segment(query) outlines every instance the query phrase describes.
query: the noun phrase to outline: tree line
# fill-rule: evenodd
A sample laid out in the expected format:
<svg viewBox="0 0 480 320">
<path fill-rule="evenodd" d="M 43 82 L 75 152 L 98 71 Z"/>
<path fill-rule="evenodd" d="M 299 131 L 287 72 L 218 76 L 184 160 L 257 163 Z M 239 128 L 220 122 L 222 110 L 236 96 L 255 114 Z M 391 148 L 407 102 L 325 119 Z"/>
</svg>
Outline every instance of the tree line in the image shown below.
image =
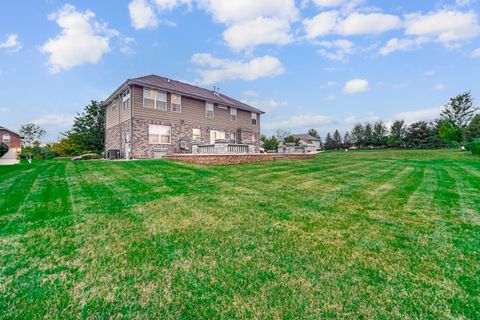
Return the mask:
<svg viewBox="0 0 480 320">
<path fill-rule="evenodd" d="M 351 130 L 342 134 L 337 130 L 327 133 L 323 141 L 316 129 L 309 129 L 308 134 L 321 140 L 322 147 L 326 150 L 356 148 L 435 148 L 465 145 L 470 148 L 480 140 L 480 119 L 479 108 L 474 106 L 471 92 L 466 92 L 450 99 L 443 107 L 439 118 L 429 122 L 423 121 L 418 121 L 408 125 L 404 120 L 395 120 L 389 125 L 381 121 L 377 121 L 373 123 L 356 124 Z M 262 137 L 265 150 L 276 150 L 280 141 L 294 142 L 294 138 L 283 130 L 277 130 L 276 134 L 270 138 Z"/>
</svg>

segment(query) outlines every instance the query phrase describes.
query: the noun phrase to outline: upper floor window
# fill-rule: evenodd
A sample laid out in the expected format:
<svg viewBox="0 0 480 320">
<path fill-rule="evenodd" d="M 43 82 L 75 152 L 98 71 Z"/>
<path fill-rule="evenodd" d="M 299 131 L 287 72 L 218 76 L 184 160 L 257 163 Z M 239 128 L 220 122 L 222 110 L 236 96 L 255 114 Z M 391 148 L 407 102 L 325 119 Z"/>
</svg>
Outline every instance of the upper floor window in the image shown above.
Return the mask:
<svg viewBox="0 0 480 320">
<path fill-rule="evenodd" d="M 122 95 L 122 105 L 124 110 L 126 110 L 130 108 L 131 101 L 131 97 L 130 90 L 126 90 Z"/>
<path fill-rule="evenodd" d="M 255 113 L 251 113 L 251 117 L 252 125 L 256 125 L 257 123 L 257 114 Z"/>
<path fill-rule="evenodd" d="M 193 128 L 192 133 L 192 140 L 195 141 L 201 140 L 201 130 L 197 128 Z"/>
<path fill-rule="evenodd" d="M 181 102 L 182 98 L 181 95 L 175 94 L 171 94 L 171 111 L 174 112 L 181 112 Z"/>
<path fill-rule="evenodd" d="M 2 141 L 6 143 L 9 143 L 11 140 L 11 138 L 9 134 L 4 134 L 2 138 Z"/>
<path fill-rule="evenodd" d="M 116 103 L 112 103 L 111 107 L 112 111 L 115 111 L 116 109 Z"/>
<path fill-rule="evenodd" d="M 149 108 L 151 108 L 159 110 L 167 110 L 167 97 L 166 93 L 157 91 L 155 90 L 144 88 L 143 93 L 143 103 L 144 107 Z"/>
<path fill-rule="evenodd" d="M 215 117 L 214 116 L 214 105 L 211 103 L 206 102 L 206 117 L 211 118 Z"/>
<path fill-rule="evenodd" d="M 237 121 L 237 109 L 235 108 L 230 108 L 230 120 L 233 121 Z"/>
<path fill-rule="evenodd" d="M 170 144 L 171 142 L 171 127 L 169 126 L 157 125 L 150 124 L 149 127 L 149 131 L 148 140 L 150 144 Z"/>
</svg>

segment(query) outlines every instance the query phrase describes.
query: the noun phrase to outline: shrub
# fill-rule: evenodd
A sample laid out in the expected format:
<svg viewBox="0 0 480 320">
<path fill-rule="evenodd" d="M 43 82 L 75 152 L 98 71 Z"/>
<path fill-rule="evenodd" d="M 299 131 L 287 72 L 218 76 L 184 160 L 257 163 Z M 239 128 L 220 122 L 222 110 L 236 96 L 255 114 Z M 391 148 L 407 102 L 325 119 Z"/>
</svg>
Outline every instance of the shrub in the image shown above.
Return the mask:
<svg viewBox="0 0 480 320">
<path fill-rule="evenodd" d="M 0 143 L 0 157 L 1 157 L 7 153 L 9 149 L 9 148 L 5 143 L 1 142 Z"/>
<path fill-rule="evenodd" d="M 476 139 L 470 143 L 466 145 L 466 148 L 474 154 L 479 155 L 480 155 L 480 139 Z"/>
</svg>

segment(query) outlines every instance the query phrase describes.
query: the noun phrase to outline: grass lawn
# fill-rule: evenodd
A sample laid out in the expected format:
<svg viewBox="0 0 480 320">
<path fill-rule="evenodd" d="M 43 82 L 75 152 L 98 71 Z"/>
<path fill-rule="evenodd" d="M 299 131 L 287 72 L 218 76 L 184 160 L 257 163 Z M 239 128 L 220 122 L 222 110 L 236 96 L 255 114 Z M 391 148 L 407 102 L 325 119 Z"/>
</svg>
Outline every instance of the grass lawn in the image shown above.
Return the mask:
<svg viewBox="0 0 480 320">
<path fill-rule="evenodd" d="M 480 318 L 480 159 L 465 152 L 443 150 L 439 151 L 379 151 L 324 153 L 313 160 L 216 167 L 201 167 L 166 161 L 144 161 L 122 162 L 53 160 L 0 168 L 0 318 L 7 318 L 176 318 L 391 318 Z"/>
</svg>

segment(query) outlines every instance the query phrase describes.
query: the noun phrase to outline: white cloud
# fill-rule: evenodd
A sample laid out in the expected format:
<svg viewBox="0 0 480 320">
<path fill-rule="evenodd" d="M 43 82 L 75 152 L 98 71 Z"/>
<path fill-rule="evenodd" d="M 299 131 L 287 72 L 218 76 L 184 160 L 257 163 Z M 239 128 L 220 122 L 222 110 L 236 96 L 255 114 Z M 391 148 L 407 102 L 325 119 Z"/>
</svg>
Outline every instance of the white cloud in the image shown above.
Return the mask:
<svg viewBox="0 0 480 320">
<path fill-rule="evenodd" d="M 433 88 L 436 91 L 442 91 L 446 89 L 446 86 L 443 84 L 441 83 L 436 84 Z"/>
<path fill-rule="evenodd" d="M 422 37 L 417 37 L 419 38 L 411 39 L 402 39 L 394 38 L 389 40 L 384 47 L 382 47 L 379 51 L 380 54 L 386 56 L 396 51 L 407 51 L 412 50 L 417 48 L 424 43 L 427 42 L 427 39 Z"/>
<path fill-rule="evenodd" d="M 476 58 L 480 58 L 480 48 L 475 49 L 472 53 L 472 57 Z"/>
<path fill-rule="evenodd" d="M 313 0 L 313 1 L 317 6 L 324 7 L 334 7 L 339 6 L 343 4 L 349 0 Z"/>
<path fill-rule="evenodd" d="M 303 24 L 305 29 L 307 38 L 312 39 L 320 36 L 324 36 L 330 34 L 334 29 L 337 23 L 339 13 L 335 11 L 326 11 L 328 12 L 323 12 L 312 18 L 303 20 Z"/>
<path fill-rule="evenodd" d="M 313 127 L 318 127 L 335 123 L 334 119 L 328 116 L 321 115 L 315 114 L 301 114 L 284 120 L 264 123 L 263 127 L 267 130 L 281 129 L 292 130 L 296 129 L 297 130 L 307 129 Z"/>
<path fill-rule="evenodd" d="M 364 35 L 381 33 L 402 27 L 402 23 L 401 19 L 393 15 L 378 13 L 372 13 L 366 14 L 355 12 L 342 19 L 338 11 L 325 11 L 312 18 L 303 20 L 303 25 L 308 39 L 312 39 L 330 34 L 351 35 Z"/>
<path fill-rule="evenodd" d="M 430 70 L 428 70 L 420 74 L 423 76 L 431 76 L 436 74 L 436 70 L 432 69 Z"/>
<path fill-rule="evenodd" d="M 251 59 L 247 61 L 241 60 L 234 60 L 220 59 L 206 53 L 198 53 L 193 55 L 191 61 L 196 64 L 205 68 L 198 71 L 200 72 L 201 78 L 199 82 L 206 85 L 216 83 L 225 80 L 231 80 L 238 79 L 252 81 L 264 77 L 270 77 L 282 74 L 284 72 L 284 68 L 281 62 L 276 58 L 268 55 Z"/>
<path fill-rule="evenodd" d="M 180 6 L 185 5 L 190 9 L 192 4 L 192 0 L 155 0 L 155 4 L 156 4 L 159 10 L 172 10 Z"/>
<path fill-rule="evenodd" d="M 474 4 L 472 3 L 476 1 L 474 0 L 456 0 L 456 5 L 461 7 L 466 6 L 470 6 L 468 5 Z"/>
<path fill-rule="evenodd" d="M 367 80 L 365 79 L 354 79 L 345 83 L 343 90 L 344 93 L 350 94 L 368 91 L 369 89 L 369 84 Z"/>
<path fill-rule="evenodd" d="M 422 109 L 420 110 L 403 112 L 395 114 L 392 118 L 394 120 L 403 120 L 408 124 L 410 124 L 419 121 L 429 121 L 433 120 L 439 116 L 443 107 L 436 107 L 434 108 Z"/>
<path fill-rule="evenodd" d="M 447 46 L 452 46 L 456 42 L 471 39 L 480 35 L 480 26 L 478 23 L 477 15 L 474 11 L 465 12 L 440 10 L 442 11 L 432 12 L 424 15 L 417 13 L 406 15 L 405 20 L 406 29 L 405 33 L 412 36 L 427 37 L 434 41 L 440 42 Z"/>
<path fill-rule="evenodd" d="M 344 35 L 376 34 L 385 32 L 391 30 L 400 28 L 402 25 L 401 19 L 396 16 L 387 14 L 377 13 L 364 14 L 360 13 L 353 13 L 344 20 L 339 23 L 337 27 L 338 33 Z"/>
<path fill-rule="evenodd" d="M 110 51 L 110 38 L 114 36 L 119 36 L 118 31 L 111 29 L 107 29 L 106 25 L 94 20 L 95 15 L 92 11 L 78 12 L 73 5 L 66 4 L 57 12 L 49 16 L 49 20 L 55 20 L 58 25 L 62 28 L 61 34 L 54 38 L 47 41 L 41 48 L 42 52 L 50 54 L 49 60 L 50 72 L 54 73 L 63 70 L 67 70 L 73 67 L 86 63 L 98 63 L 104 54 Z"/>
<path fill-rule="evenodd" d="M 257 97 L 259 96 L 258 92 L 251 90 L 247 90 L 243 92 L 243 95 L 247 97 Z"/>
<path fill-rule="evenodd" d="M 335 86 L 337 83 L 334 81 L 329 81 L 325 83 L 320 85 L 320 88 L 324 89 L 325 88 Z"/>
<path fill-rule="evenodd" d="M 0 113 L 5 113 L 9 111 L 9 109 L 7 108 L 0 107 Z"/>
<path fill-rule="evenodd" d="M 243 100 L 243 102 L 247 104 L 255 107 L 263 111 L 267 112 L 271 112 L 281 107 L 284 107 L 288 105 L 288 103 L 286 100 L 282 101 L 278 101 L 274 99 L 266 99 L 268 100 L 255 101 Z"/>
<path fill-rule="evenodd" d="M 133 28 L 137 29 L 153 28 L 157 27 L 158 23 L 156 15 L 153 6 L 149 3 L 145 2 L 145 0 L 133 0 L 128 6 L 130 16 Z"/>
<path fill-rule="evenodd" d="M 344 60 L 346 56 L 354 53 L 354 45 L 351 41 L 345 40 L 338 40 L 334 41 L 323 41 L 318 44 L 326 49 L 319 49 L 319 54 L 331 60 Z"/>
<path fill-rule="evenodd" d="M 371 112 L 370 112 L 363 116 L 358 117 L 360 116 L 353 115 L 349 116 L 344 119 L 344 122 L 350 125 L 356 125 L 354 124 L 369 122 L 369 123 L 377 121 L 381 119 L 380 117 Z"/>
<path fill-rule="evenodd" d="M 4 42 L 0 42 L 0 48 L 4 48 L 11 52 L 17 52 L 22 49 L 23 45 L 22 44 L 18 39 L 18 35 L 16 34 L 8 34 L 10 35 L 6 35 L 6 39 Z"/>
<path fill-rule="evenodd" d="M 53 114 L 49 114 L 33 120 L 31 122 L 41 126 L 53 126 L 67 128 L 65 127 L 70 127 L 73 123 L 73 117 L 71 116 L 66 116 Z"/>
<path fill-rule="evenodd" d="M 336 100 L 336 95 L 329 95 L 325 97 L 324 100 L 327 101 L 331 101 Z"/>
<path fill-rule="evenodd" d="M 263 44 L 271 44 L 284 45 L 293 41 L 293 38 L 290 33 L 290 23 L 286 20 L 271 18 L 258 17 L 257 19 L 239 23 L 234 25 L 231 27 L 226 29 L 223 34 L 224 39 L 231 48 L 236 49 L 241 49 L 248 48 Z"/>
</svg>

